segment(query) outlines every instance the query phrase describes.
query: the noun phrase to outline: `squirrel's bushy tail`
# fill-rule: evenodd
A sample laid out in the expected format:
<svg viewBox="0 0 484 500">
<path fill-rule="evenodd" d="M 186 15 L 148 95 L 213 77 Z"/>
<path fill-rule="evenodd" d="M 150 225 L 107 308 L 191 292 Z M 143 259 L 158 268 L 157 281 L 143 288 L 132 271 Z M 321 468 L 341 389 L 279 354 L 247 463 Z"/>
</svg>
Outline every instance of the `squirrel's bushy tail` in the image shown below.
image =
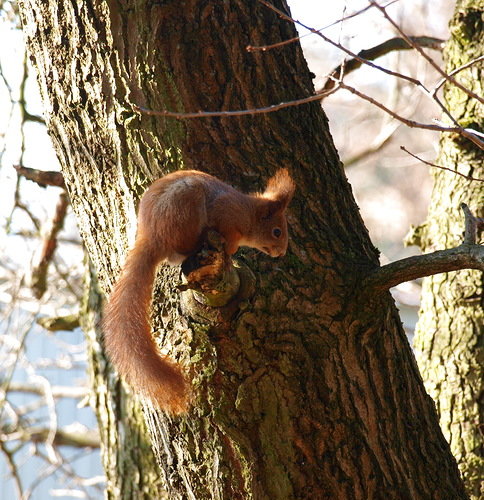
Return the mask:
<svg viewBox="0 0 484 500">
<path fill-rule="evenodd" d="M 176 414 L 185 411 L 187 406 L 187 383 L 179 366 L 167 357 L 161 355 L 150 331 L 149 314 L 154 279 L 157 265 L 160 259 L 155 250 L 151 249 L 149 243 L 137 241 L 135 246 L 129 253 L 120 277 L 114 287 L 108 303 L 105 309 L 103 325 L 105 347 L 109 357 L 120 375 L 137 391 L 148 397 L 163 410 Z"/>
</svg>

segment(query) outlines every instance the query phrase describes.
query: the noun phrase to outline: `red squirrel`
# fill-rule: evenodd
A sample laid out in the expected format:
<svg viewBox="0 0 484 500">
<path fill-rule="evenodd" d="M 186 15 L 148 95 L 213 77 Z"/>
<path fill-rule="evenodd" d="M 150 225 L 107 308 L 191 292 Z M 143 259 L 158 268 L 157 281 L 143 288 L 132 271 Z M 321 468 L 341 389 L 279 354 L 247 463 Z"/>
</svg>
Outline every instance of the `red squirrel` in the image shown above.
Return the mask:
<svg viewBox="0 0 484 500">
<path fill-rule="evenodd" d="M 114 287 L 105 310 L 103 324 L 105 348 L 118 373 L 138 392 L 146 396 L 161 409 L 173 414 L 179 414 L 187 410 L 189 387 L 180 366 L 167 357 L 161 355 L 151 333 L 149 311 L 155 274 L 159 263 L 179 264 L 199 249 L 207 230 L 212 229 L 221 234 L 225 241 L 225 250 L 228 255 L 234 254 L 241 245 L 255 248 L 273 257 L 283 256 L 287 251 L 288 237 L 285 211 L 293 196 L 295 185 L 287 170 L 281 169 L 269 180 L 264 193 L 244 194 L 211 175 L 195 170 L 179 171 L 166 175 L 153 183 L 141 198 L 138 215 L 138 225 L 135 245 L 129 252 L 120 276 Z"/>
</svg>

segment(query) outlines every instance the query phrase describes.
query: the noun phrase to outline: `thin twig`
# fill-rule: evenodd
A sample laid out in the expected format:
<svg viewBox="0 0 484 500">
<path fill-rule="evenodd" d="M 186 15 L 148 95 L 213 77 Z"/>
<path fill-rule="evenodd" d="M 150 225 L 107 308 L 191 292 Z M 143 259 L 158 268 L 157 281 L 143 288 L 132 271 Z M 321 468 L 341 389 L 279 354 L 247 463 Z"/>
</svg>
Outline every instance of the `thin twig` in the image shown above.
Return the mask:
<svg viewBox="0 0 484 500">
<path fill-rule="evenodd" d="M 4 454 L 16 489 L 18 498 L 20 499 L 23 498 L 23 488 L 22 483 L 18 469 L 14 459 L 13 454 L 8 448 L 3 440 L 0 440 L 0 448 Z"/>
<path fill-rule="evenodd" d="M 404 146 L 400 146 L 400 149 L 421 162 L 431 167 L 437 168 L 439 169 L 448 171 L 452 173 L 460 176 L 468 180 L 473 181 L 484 182 L 484 179 L 476 178 L 469 176 L 466 175 L 458 171 L 445 167 L 429 162 L 423 159 L 407 150 Z"/>
<path fill-rule="evenodd" d="M 12 89 L 7 79 L 3 70 L 3 66 L 0 61 L 0 77 L 4 84 L 10 97 L 10 102 L 14 104 L 13 93 Z"/>
<path fill-rule="evenodd" d="M 456 68 L 449 73 L 448 74 L 449 76 L 453 76 L 458 73 L 472 66 L 478 62 L 484 60 L 484 55 L 482 55 L 457 68 Z M 446 78 L 442 78 L 435 86 L 432 92 L 434 96 L 440 88 L 447 80 Z"/>
<path fill-rule="evenodd" d="M 378 107 L 396 119 L 412 128 L 418 128 L 443 132 L 456 133 L 466 137 L 478 146 L 479 148 L 484 149 L 484 142 L 474 135 L 472 130 L 466 129 L 459 126 L 451 127 L 429 124 L 419 123 L 402 117 L 379 102 L 372 98 L 360 92 L 354 88 L 345 84 L 341 81 L 337 81 L 339 88 L 347 90 L 352 93 Z"/>
<path fill-rule="evenodd" d="M 314 34 L 314 32 L 310 32 L 300 36 L 295 37 L 272 44 L 265 45 L 259 46 L 248 45 L 246 49 L 249 52 L 253 52 L 260 51 L 264 52 L 272 49 L 281 47 L 298 41 L 307 36 Z M 315 30 L 315 32 L 319 33 L 324 30 L 328 29 L 338 24 L 358 16 L 362 14 L 373 7 L 373 5 L 367 5 L 367 6 L 353 13 L 343 17 L 319 29 Z M 384 6 L 387 7 L 395 3 L 400 0 L 392 0 Z"/>
<path fill-rule="evenodd" d="M 358 58 L 354 58 L 345 61 L 331 72 L 329 77 L 321 90 L 330 90 L 335 84 L 334 78 L 340 79 L 355 70 L 361 67 L 364 61 L 374 60 L 394 51 L 411 50 L 414 48 L 407 43 L 405 39 L 401 37 L 395 37 L 368 49 L 362 50 L 357 54 Z M 415 37 L 410 37 L 413 41 L 419 45 L 437 50 L 441 50 L 444 40 L 426 36 L 417 36 Z"/>
<path fill-rule="evenodd" d="M 467 132 L 476 136 L 484 139 L 484 132 L 480 132 L 480 131 L 468 128 L 462 128 L 463 131 Z M 445 126 L 443 127 L 447 126 L 440 120 L 438 120 L 434 118 L 432 121 L 438 125 Z"/>
<path fill-rule="evenodd" d="M 40 231 L 41 227 L 41 224 L 40 219 L 37 218 L 25 203 L 24 203 L 18 199 L 17 199 L 12 210 L 12 214 L 15 209 L 18 208 L 22 210 L 28 215 L 32 222 L 32 223 L 37 231 Z"/>
<path fill-rule="evenodd" d="M 333 89 L 327 93 L 315 94 L 305 98 L 283 102 L 265 107 L 239 110 L 215 111 L 208 111 L 188 112 L 188 113 L 165 110 L 153 110 L 140 106 L 136 104 L 132 104 L 132 107 L 135 112 L 155 116 L 159 116 L 170 117 L 180 119 L 206 118 L 217 117 L 227 117 L 251 115 L 270 113 L 293 106 L 298 106 L 304 104 L 322 100 L 338 89 Z"/>
</svg>

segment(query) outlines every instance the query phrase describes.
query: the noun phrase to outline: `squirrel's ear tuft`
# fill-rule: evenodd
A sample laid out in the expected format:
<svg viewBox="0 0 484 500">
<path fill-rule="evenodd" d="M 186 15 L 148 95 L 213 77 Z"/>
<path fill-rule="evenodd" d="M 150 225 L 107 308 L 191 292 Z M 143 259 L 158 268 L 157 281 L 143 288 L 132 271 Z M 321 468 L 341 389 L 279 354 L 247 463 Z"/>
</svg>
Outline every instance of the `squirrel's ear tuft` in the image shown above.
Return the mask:
<svg viewBox="0 0 484 500">
<path fill-rule="evenodd" d="M 285 209 L 291 200 L 294 194 L 296 186 L 287 169 L 285 168 L 281 168 L 276 172 L 274 176 L 269 179 L 266 189 L 262 195 L 265 198 L 271 199 L 280 202 L 283 208 Z"/>
</svg>

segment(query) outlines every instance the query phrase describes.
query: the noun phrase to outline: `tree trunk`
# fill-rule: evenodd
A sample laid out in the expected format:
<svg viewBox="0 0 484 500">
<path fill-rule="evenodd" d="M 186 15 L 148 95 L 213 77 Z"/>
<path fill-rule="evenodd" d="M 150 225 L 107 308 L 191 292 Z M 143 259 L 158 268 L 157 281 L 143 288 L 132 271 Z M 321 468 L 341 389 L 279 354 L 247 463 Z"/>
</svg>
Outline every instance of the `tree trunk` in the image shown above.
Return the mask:
<svg viewBox="0 0 484 500">
<path fill-rule="evenodd" d="M 255 293 L 237 307 L 211 308 L 191 315 L 175 288 L 179 269 L 162 267 L 154 296 L 153 323 L 163 348 L 187 367 L 193 378 L 194 404 L 188 415 L 172 418 L 147 411 L 161 463 L 161 481 L 170 499 L 413 499 L 462 499 L 465 495 L 454 460 L 441 433 L 432 401 L 426 394 L 412 354 L 390 295 L 368 298 L 359 287 L 362 278 L 378 265 L 377 253 L 369 239 L 331 139 L 325 115 L 317 103 L 264 115 L 179 121 L 134 114 L 130 103 L 157 109 L 187 111 L 252 108 L 303 97 L 313 93 L 311 78 L 298 43 L 267 52 L 248 53 L 247 45 L 269 44 L 295 36 L 295 28 L 258 3 L 241 0 L 201 2 L 134 2 L 23 0 L 21 10 L 33 65 L 38 68 L 49 131 L 57 150 L 80 229 L 104 290 L 108 291 L 117 275 L 134 230 L 136 202 L 147 184 L 168 171 L 183 167 L 205 170 L 246 190 L 256 190 L 278 166 L 288 166 L 298 185 L 297 195 L 290 208 L 291 241 L 289 254 L 278 262 L 251 251 L 240 253 L 257 278 Z M 123 483 L 152 485 L 157 463 L 126 436 L 144 427 L 118 396 L 119 387 L 109 383 L 110 397 L 98 408 L 108 457 L 119 457 L 116 466 L 108 468 L 109 490 L 113 496 L 125 458 L 140 460 L 135 477 L 124 476 Z M 158 498 L 132 486 L 124 498 Z M 98 377 L 95 389 L 104 388 Z"/>
<path fill-rule="evenodd" d="M 436 402 L 442 428 L 461 469 L 469 493 L 475 500 L 484 498 L 484 362 L 484 323 L 483 272 L 468 270 L 437 275 L 424 279 L 421 310 L 415 340 L 417 358 L 427 390 Z M 466 179 L 450 172 L 438 170 L 434 174 L 435 182 L 427 222 L 417 230 L 415 240 L 425 252 L 451 247 L 462 242 L 464 226 L 461 203 L 467 203 L 477 216 L 484 217 L 484 184 Z M 484 54 L 484 2 L 480 0 L 459 0 L 450 26 L 452 35 L 445 49 L 446 69 L 448 73 Z M 457 171 L 467 176 L 484 178 L 483 153 L 472 142 L 447 134 L 442 134 L 437 164 Z M 449 110 L 462 126 L 482 131 L 484 127 L 484 107 L 452 84 L 446 84 L 444 96 Z M 476 94 L 483 95 L 484 65 L 481 61 L 455 74 L 455 78 Z"/>
</svg>

